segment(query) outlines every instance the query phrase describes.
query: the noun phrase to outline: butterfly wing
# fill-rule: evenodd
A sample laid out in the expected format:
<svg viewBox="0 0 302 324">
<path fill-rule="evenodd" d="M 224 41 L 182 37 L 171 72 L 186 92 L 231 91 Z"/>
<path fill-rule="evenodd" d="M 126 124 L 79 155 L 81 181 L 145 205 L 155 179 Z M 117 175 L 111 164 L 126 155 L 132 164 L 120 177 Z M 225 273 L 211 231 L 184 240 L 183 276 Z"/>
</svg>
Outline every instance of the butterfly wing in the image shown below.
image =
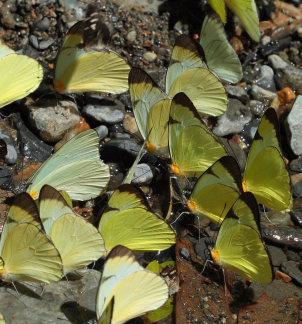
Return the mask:
<svg viewBox="0 0 302 324">
<path fill-rule="evenodd" d="M 181 35 L 177 37 L 174 45 L 170 61 L 170 64 L 167 71 L 166 80 L 166 92 L 169 93 L 172 85 L 175 80 L 184 72 L 193 68 L 206 67 L 205 63 L 203 61 L 200 55 L 200 50 L 197 45 L 189 36 L 185 35 Z"/>
<path fill-rule="evenodd" d="M 270 283 L 273 278 L 272 268 L 268 254 L 262 241 L 256 220 L 259 217 L 257 203 L 252 194 L 248 193 L 244 193 L 239 198 L 230 212 L 223 221 L 216 241 L 215 248 L 211 251 L 212 256 L 216 263 L 233 271 L 253 281 L 264 283 Z M 241 213 L 235 213 L 238 209 Z M 241 217 L 243 214 L 244 218 Z"/>
<path fill-rule="evenodd" d="M 61 256 L 65 274 L 84 267 L 100 258 L 105 254 L 104 243 L 102 237 L 96 228 L 78 215 L 72 214 L 65 214 L 55 221 L 51 229 L 50 236 L 54 244 L 58 250 Z"/>
<path fill-rule="evenodd" d="M 225 0 L 208 0 L 208 1 L 211 6 L 216 12 L 219 15 L 221 19 L 224 24 L 227 22 L 227 16 L 226 9 Z"/>
<path fill-rule="evenodd" d="M 129 65 L 115 52 L 105 50 L 101 51 L 89 50 L 74 47 L 72 48 L 66 48 L 60 51 L 56 65 L 55 71 L 54 88 L 57 91 L 62 93 L 79 92 L 101 92 L 118 94 L 128 90 L 128 76 L 130 69 Z"/>
<path fill-rule="evenodd" d="M 201 121 L 193 104 L 183 92 L 175 96 L 172 101 L 171 106 L 169 126 L 169 146 L 172 163 L 172 171 L 179 175 L 191 177 L 199 176 L 218 159 L 227 154 L 225 149 L 215 136 L 207 130 L 206 126 Z"/>
<path fill-rule="evenodd" d="M 73 211 L 68 204 L 62 195 L 54 188 L 48 185 L 44 185 L 40 192 L 39 199 L 39 203 L 40 217 L 43 224 L 44 231 L 50 236 L 52 226 L 58 218 L 65 214 L 72 214 Z"/>
<path fill-rule="evenodd" d="M 168 154 L 168 124 L 170 111 L 171 99 L 164 99 L 154 104 L 150 110 L 148 116 L 147 124 L 147 128 L 149 135 L 148 137 L 147 146 L 150 152 L 164 156 Z"/>
<path fill-rule="evenodd" d="M 138 68 L 132 68 L 129 74 L 129 87 L 131 100 L 136 121 L 139 129 L 144 139 L 148 138 L 149 132 L 147 125 L 149 113 L 152 107 L 158 102 L 167 98 L 167 96 L 158 86 L 147 73 L 142 70 Z"/>
<path fill-rule="evenodd" d="M 104 265 L 102 276 L 99 287 L 97 297 L 97 317 L 100 318 L 114 295 L 114 306 L 112 324 L 121 324 L 132 318 L 139 316 L 151 310 L 156 309 L 163 305 L 168 298 L 168 288 L 165 282 L 162 278 L 155 274 L 142 268 L 136 260 L 132 252 L 123 246 L 118 246 L 110 253 Z"/>
<path fill-rule="evenodd" d="M 1 90 L 0 99 L 0 108 L 9 104 L 17 100 L 25 97 L 37 89 L 41 82 L 43 78 L 43 70 L 41 65 L 35 60 L 25 55 L 20 55 L 15 53 L 11 53 L 7 49 L 6 51 L 6 46 L 0 43 L 0 54 L 1 56 L 1 51 L 4 56 L 0 57 L 0 71 L 2 72 L 2 76 L 0 79 L 0 86 Z M 9 52 L 10 54 L 6 54 Z"/>
<path fill-rule="evenodd" d="M 142 208 L 131 208 L 111 215 L 109 220 L 101 221 L 99 226 L 99 230 L 105 242 L 105 246 L 108 251 L 112 250 L 116 245 L 123 245 L 136 251 L 149 251 L 162 250 L 171 247 L 175 242 L 175 233 L 172 228 L 155 214 Z"/>
<path fill-rule="evenodd" d="M 279 135 L 278 121 L 276 113 L 273 109 L 268 109 L 265 113 L 261 121 L 253 141 L 248 157 L 243 180 L 243 187 L 245 191 L 250 191 L 254 193 L 258 201 L 268 207 L 279 210 L 292 209 L 292 198 L 290 177 L 284 160 L 281 154 Z"/>
<path fill-rule="evenodd" d="M 206 17 L 203 23 L 200 38 L 200 42 L 205 54 L 207 65 L 209 69 L 213 72 L 222 80 L 226 82 L 235 83 L 239 82 L 242 78 L 242 69 L 240 61 L 235 51 L 228 41 L 224 29 L 224 27 L 219 17 L 215 14 Z"/>
<path fill-rule="evenodd" d="M 241 172 L 235 159 L 230 156 L 224 156 L 216 162 L 200 176 L 194 187 L 191 195 L 187 203 L 190 210 L 195 214 L 206 216 L 216 223 L 221 223 L 239 196 L 241 191 Z"/>
<path fill-rule="evenodd" d="M 169 93 L 169 97 L 173 97 L 180 92 L 184 92 L 190 99 L 193 103 L 197 110 L 203 115 L 216 116 L 220 115 L 226 111 L 227 107 L 227 97 L 226 92 L 222 84 L 216 76 L 206 68 L 195 68 L 184 72 L 175 80 L 171 86 Z"/>
<path fill-rule="evenodd" d="M 1 257 L 4 262 L 4 267 L 0 267 L 1 278 L 6 281 L 13 281 L 18 280 L 50 283 L 48 282 L 58 281 L 62 276 L 62 262 L 58 251 L 43 232 L 41 232 L 35 225 L 24 223 L 15 226 L 5 239 Z"/>
<path fill-rule="evenodd" d="M 91 129 L 77 135 L 70 140 L 48 159 L 28 181 L 29 186 L 27 190 L 34 199 L 37 199 L 40 190 L 44 184 L 48 184 L 54 187 L 58 190 L 65 190 L 73 200 L 88 200 L 99 195 L 106 186 L 109 180 L 109 167 L 100 160 L 99 149 L 99 137 L 96 131 Z"/>
<path fill-rule="evenodd" d="M 290 177 L 285 163 L 281 154 L 275 147 L 267 147 L 257 154 L 253 163 L 247 162 L 244 178 L 245 189 L 254 193 L 259 203 L 263 204 L 268 207 L 279 211 L 292 209 L 292 198 Z M 252 149 L 249 154 L 254 154 Z"/>
<path fill-rule="evenodd" d="M 229 8 L 237 15 L 246 31 L 252 39 L 258 42 L 260 39 L 259 18 L 258 17 L 257 8 L 254 0 L 225 0 L 226 3 Z"/>
<path fill-rule="evenodd" d="M 98 324 L 111 324 L 112 322 L 113 313 L 114 305 L 114 296 L 109 303 L 108 303 L 101 316 L 99 319 Z"/>
<path fill-rule="evenodd" d="M 0 255 L 7 237 L 13 228 L 19 224 L 26 223 L 30 223 L 40 228 L 42 227 L 37 206 L 31 197 L 26 193 L 22 193 L 17 195 L 14 200 L 12 205 L 9 210 L 6 221 L 4 225 L 3 230 L 1 235 L 0 246 Z"/>
</svg>

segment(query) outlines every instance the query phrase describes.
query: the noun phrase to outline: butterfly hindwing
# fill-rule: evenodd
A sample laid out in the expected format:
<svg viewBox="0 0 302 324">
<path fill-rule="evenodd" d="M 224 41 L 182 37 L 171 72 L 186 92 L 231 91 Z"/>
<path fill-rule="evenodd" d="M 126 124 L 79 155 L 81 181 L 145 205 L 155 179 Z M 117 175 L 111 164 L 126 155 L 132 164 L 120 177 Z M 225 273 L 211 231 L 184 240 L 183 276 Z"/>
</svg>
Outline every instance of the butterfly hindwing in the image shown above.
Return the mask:
<svg viewBox="0 0 302 324">
<path fill-rule="evenodd" d="M 216 223 L 221 223 L 228 212 L 241 193 L 241 172 L 235 159 L 230 156 L 224 156 L 216 162 L 200 176 L 195 185 L 187 204 L 191 211 L 195 214 L 206 216 Z"/>
<path fill-rule="evenodd" d="M 12 281 L 19 280 L 24 281 L 43 282 L 47 283 L 60 280 L 62 276 L 62 262 L 58 251 L 53 244 L 43 232 L 39 228 L 32 224 L 27 223 L 23 223 L 15 226 L 5 238 L 1 254 L 0 274 L 3 280 L 8 281 Z M 0 237 L 2 241 L 4 238 Z"/>
<path fill-rule="evenodd" d="M 253 195 L 247 192 L 242 194 L 235 203 L 222 223 L 218 235 L 215 247 L 211 252 L 212 256 L 216 263 L 237 273 L 253 281 L 264 283 L 271 283 L 273 276 L 271 262 L 262 240 L 258 224 L 259 220 L 259 215 L 257 203 Z"/>
<path fill-rule="evenodd" d="M 1 91 L 0 98 L 0 108 L 9 104 L 28 95 L 38 88 L 43 78 L 43 68 L 36 60 L 25 55 L 17 54 L 0 41 L 0 69 L 1 73 L 0 84 Z"/>
<path fill-rule="evenodd" d="M 212 14 L 211 16 L 207 16 L 204 20 L 200 36 L 200 42 L 205 54 L 206 59 L 207 67 L 213 72 L 222 80 L 226 82 L 233 83 L 238 83 L 243 77 L 241 63 L 235 51 L 229 42 L 226 36 L 223 25 L 220 19 L 216 14 Z"/>
<path fill-rule="evenodd" d="M 200 119 L 198 113 L 193 104 L 184 93 L 178 93 L 173 99 L 171 105 L 169 127 L 169 146 L 172 163 L 172 171 L 179 175 L 191 177 L 199 176 L 218 159 L 227 154 L 225 149 L 219 141 L 206 127 Z"/>
<path fill-rule="evenodd" d="M 95 261 L 105 254 L 104 243 L 102 237 L 98 231 L 94 226 L 78 215 L 74 213 L 62 196 L 57 190 L 46 184 L 41 190 L 39 199 L 40 201 L 40 216 L 46 231 L 61 255 L 63 265 L 65 274 L 78 269 L 82 268 Z"/>
<path fill-rule="evenodd" d="M 63 190 L 67 192 L 71 199 L 76 200 L 88 200 L 99 195 L 106 186 L 109 180 L 109 167 L 100 160 L 99 149 L 99 136 L 95 130 L 91 129 L 78 134 L 64 145 L 46 161 L 28 181 L 29 186 L 27 190 L 34 199 L 38 198 L 39 192 L 44 184 L 48 184 L 54 187 L 58 190 Z"/>
<path fill-rule="evenodd" d="M 112 324 L 123 323 L 130 319 L 144 314 L 147 312 L 158 308 L 164 304 L 168 298 L 168 288 L 164 280 L 157 275 L 143 268 L 136 260 L 132 252 L 128 249 L 122 246 L 117 246 L 110 253 L 104 265 L 97 295 L 97 317 L 100 318 L 114 295 L 114 307 L 112 320 Z"/>
</svg>

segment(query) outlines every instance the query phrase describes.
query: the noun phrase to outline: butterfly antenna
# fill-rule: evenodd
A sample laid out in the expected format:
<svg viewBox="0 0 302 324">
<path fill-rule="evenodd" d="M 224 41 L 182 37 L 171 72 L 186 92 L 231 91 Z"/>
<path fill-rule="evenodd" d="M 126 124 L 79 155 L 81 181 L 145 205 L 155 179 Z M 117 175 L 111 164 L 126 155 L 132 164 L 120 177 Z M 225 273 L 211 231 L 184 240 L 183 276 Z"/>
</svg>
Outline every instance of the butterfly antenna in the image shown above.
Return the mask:
<svg viewBox="0 0 302 324">
<path fill-rule="evenodd" d="M 263 212 L 265 217 L 270 224 L 275 226 L 277 224 L 275 224 L 271 221 L 267 215 L 265 208 L 261 203 L 262 209 L 263 207 Z"/>
<path fill-rule="evenodd" d="M 13 286 L 16 292 L 19 297 L 21 296 L 17 289 L 17 288 L 14 283 L 13 280 L 11 283 Z"/>
<path fill-rule="evenodd" d="M 185 212 L 180 213 L 180 215 L 178 215 L 178 217 L 171 223 L 169 224 L 172 225 L 176 222 L 177 222 L 178 219 L 184 214 L 192 214 L 189 212 L 183 211 Z"/>
<path fill-rule="evenodd" d="M 209 257 L 210 256 L 208 256 L 203 266 L 203 268 L 200 274 L 202 275 L 205 270 L 208 263 L 213 263 L 212 259 L 211 261 Z"/>
</svg>

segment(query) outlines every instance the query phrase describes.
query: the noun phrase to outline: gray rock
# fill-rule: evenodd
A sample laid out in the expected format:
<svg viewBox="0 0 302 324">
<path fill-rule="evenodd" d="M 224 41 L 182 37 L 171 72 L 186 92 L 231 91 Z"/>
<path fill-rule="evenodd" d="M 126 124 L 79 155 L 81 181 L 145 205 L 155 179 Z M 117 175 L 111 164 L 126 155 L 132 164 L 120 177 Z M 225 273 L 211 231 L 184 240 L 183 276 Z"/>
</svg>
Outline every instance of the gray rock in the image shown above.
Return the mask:
<svg viewBox="0 0 302 324">
<path fill-rule="evenodd" d="M 36 36 L 34 35 L 30 35 L 29 38 L 29 40 L 31 44 L 35 49 L 39 49 L 39 42 Z"/>
<path fill-rule="evenodd" d="M 260 69 L 260 73 L 258 78 L 256 82 L 257 85 L 264 89 L 269 91 L 276 92 L 276 86 L 274 80 L 274 72 L 272 68 L 270 66 L 266 65 L 262 65 Z"/>
<path fill-rule="evenodd" d="M 100 126 L 94 128 L 98 133 L 101 141 L 103 139 L 108 135 L 108 128 L 104 125 L 100 125 Z"/>
<path fill-rule="evenodd" d="M 138 164 L 135 170 L 133 177 L 132 183 L 139 186 L 145 185 L 149 184 L 152 180 L 153 178 L 153 174 L 152 170 L 149 165 L 145 163 L 140 163 L 142 164 Z"/>
<path fill-rule="evenodd" d="M 262 117 L 263 114 L 267 107 L 264 103 L 258 100 L 252 100 L 249 102 L 249 106 L 251 111 L 254 115 L 258 117 Z"/>
<path fill-rule="evenodd" d="M 50 22 L 49 18 L 45 17 L 43 17 L 43 18 L 37 21 L 34 25 L 34 29 L 36 30 L 43 31 L 47 31 L 50 26 Z"/>
<path fill-rule="evenodd" d="M 229 99 L 228 108 L 226 112 L 218 118 L 217 126 L 213 129 L 213 133 L 218 136 L 222 136 L 239 133 L 243 130 L 245 124 L 251 121 L 252 115 L 248 108 L 244 105 L 237 99 Z"/>
<path fill-rule="evenodd" d="M 80 119 L 79 113 L 76 104 L 72 101 L 59 101 L 59 102 L 55 99 L 51 100 L 43 100 L 40 106 L 28 106 L 30 112 L 29 117 L 31 123 L 39 133 L 42 139 L 48 142 L 56 142 L 63 138 L 64 134 L 69 130 L 74 127 L 79 123 Z"/>
<path fill-rule="evenodd" d="M 55 41 L 54 39 L 47 39 L 49 40 L 44 40 L 39 43 L 39 49 L 43 50 L 46 49 L 52 45 Z"/>
<path fill-rule="evenodd" d="M 300 94 L 296 99 L 289 114 L 288 114 L 285 125 L 286 126 L 287 136 L 291 148 L 293 152 L 297 155 L 301 155 L 302 153 L 302 140 L 301 142 L 302 134 L 302 97 Z"/>
<path fill-rule="evenodd" d="M 243 130 L 240 135 L 244 138 L 246 143 L 251 144 L 258 128 L 260 121 L 259 119 L 253 119 L 251 122 L 245 125 Z"/>
<path fill-rule="evenodd" d="M 272 265 L 277 267 L 281 266 L 282 263 L 287 261 L 287 258 L 285 254 L 281 248 L 275 246 L 269 245 L 267 245 L 267 249 L 271 258 Z"/>
<path fill-rule="evenodd" d="M 299 270 L 298 265 L 295 261 L 285 261 L 287 262 L 283 262 L 281 266 L 281 270 L 288 275 L 298 282 L 300 284 L 302 284 L 302 272 Z"/>
<path fill-rule="evenodd" d="M 80 272 L 83 277 L 81 279 L 56 282 L 43 286 L 39 284 L 15 282 L 18 294 L 12 285 L 0 286 L 0 297 L 1 301 L 0 308 L 0 312 L 3 314 L 7 324 L 21 323 L 26 324 L 39 324 L 44 323 L 55 324 L 62 323 L 84 323 L 95 318 L 95 301 L 89 299 L 92 304 L 89 308 L 83 307 L 79 307 L 78 301 L 81 300 L 83 292 L 88 292 L 97 288 L 100 278 L 100 272 L 88 269 Z"/>
<path fill-rule="evenodd" d="M 287 259 L 290 261 L 300 262 L 301 258 L 299 254 L 291 250 L 288 250 L 286 251 Z"/>
<path fill-rule="evenodd" d="M 227 90 L 228 95 L 234 98 L 236 98 L 243 102 L 243 103 L 247 103 L 247 102 L 249 99 L 248 93 L 247 92 L 243 87 L 231 85 L 227 85 L 226 88 L 226 92 Z"/>
<path fill-rule="evenodd" d="M 268 58 L 276 73 L 275 74 L 275 79 L 276 77 L 278 83 L 281 88 L 289 87 L 293 90 L 296 90 L 302 86 L 302 69 L 293 66 L 284 61 L 282 58 L 277 55 L 273 54 L 275 55 L 270 55 Z"/>
<path fill-rule="evenodd" d="M 89 98 L 88 104 L 84 106 L 83 113 L 87 116 L 95 120 L 106 124 L 111 125 L 122 122 L 124 118 L 125 114 L 125 109 L 122 103 L 116 100 L 115 101 L 107 97 L 99 97 L 95 96 Z"/>
<path fill-rule="evenodd" d="M 254 99 L 263 102 L 269 105 L 276 97 L 277 99 L 277 94 L 273 92 L 266 90 L 257 85 L 253 85 L 251 91 L 251 95 L 253 98 Z"/>
<path fill-rule="evenodd" d="M 301 198 L 302 196 L 302 183 L 301 181 L 296 183 L 292 186 L 293 190 L 293 196 L 297 198 Z"/>
<path fill-rule="evenodd" d="M 294 172 L 301 173 L 302 171 L 302 157 L 298 157 L 298 158 L 291 161 L 289 165 L 290 170 Z"/>
<path fill-rule="evenodd" d="M 19 114 L 15 114 L 13 118 L 15 126 L 20 134 L 20 145 L 19 145 L 21 153 L 25 156 L 31 159 L 37 163 L 43 162 L 51 155 L 53 148 L 52 146 L 48 145 L 42 141 L 33 133 L 27 128 Z"/>
<path fill-rule="evenodd" d="M 254 301 L 258 299 L 264 293 L 270 296 L 274 299 L 278 301 L 284 300 L 286 298 L 302 298 L 302 290 L 298 287 L 291 283 L 286 283 L 280 280 L 272 280 L 274 281 L 270 284 L 264 284 L 253 282 L 251 284 L 249 288 L 250 291 Z"/>
</svg>

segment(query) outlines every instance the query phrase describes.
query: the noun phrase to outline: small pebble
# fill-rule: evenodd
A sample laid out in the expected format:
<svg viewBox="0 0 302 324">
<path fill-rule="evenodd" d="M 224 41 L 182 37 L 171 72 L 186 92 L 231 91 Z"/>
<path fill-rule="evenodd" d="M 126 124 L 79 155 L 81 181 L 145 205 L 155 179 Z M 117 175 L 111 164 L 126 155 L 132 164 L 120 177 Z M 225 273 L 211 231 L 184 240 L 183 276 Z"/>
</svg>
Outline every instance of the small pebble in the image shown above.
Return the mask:
<svg viewBox="0 0 302 324">
<path fill-rule="evenodd" d="M 134 30 L 133 30 L 129 32 L 128 33 L 126 37 L 129 42 L 133 42 L 135 41 L 137 36 L 137 32 Z"/>
<path fill-rule="evenodd" d="M 97 131 L 101 141 L 103 139 L 108 135 L 108 129 L 105 125 L 101 125 L 95 128 L 96 132 Z"/>
<path fill-rule="evenodd" d="M 189 261 L 191 260 L 190 252 L 187 250 L 189 249 L 183 248 L 180 250 L 180 255 L 184 258 Z"/>
<path fill-rule="evenodd" d="M 140 163 L 142 164 L 138 164 L 136 168 L 133 176 L 132 183 L 139 186 L 150 184 L 153 178 L 153 174 L 152 170 L 149 165 L 145 163 Z"/>
<path fill-rule="evenodd" d="M 157 57 L 157 54 L 153 52 L 147 51 L 149 52 L 145 52 L 143 55 L 143 58 L 147 61 L 151 63 L 155 61 Z"/>
</svg>

